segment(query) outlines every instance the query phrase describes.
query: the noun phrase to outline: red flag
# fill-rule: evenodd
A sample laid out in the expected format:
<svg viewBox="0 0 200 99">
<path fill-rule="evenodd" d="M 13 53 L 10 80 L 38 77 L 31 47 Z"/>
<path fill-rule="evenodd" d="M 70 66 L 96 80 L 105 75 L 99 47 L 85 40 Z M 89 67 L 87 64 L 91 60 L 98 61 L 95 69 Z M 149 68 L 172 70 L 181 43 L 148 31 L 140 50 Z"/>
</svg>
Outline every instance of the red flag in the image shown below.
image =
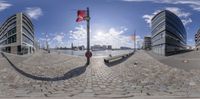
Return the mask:
<svg viewBox="0 0 200 99">
<path fill-rule="evenodd" d="M 76 22 L 80 22 L 81 21 L 86 20 L 87 15 L 86 11 L 87 12 L 86 10 L 78 10 L 77 15 L 78 19 L 77 17 Z"/>
</svg>

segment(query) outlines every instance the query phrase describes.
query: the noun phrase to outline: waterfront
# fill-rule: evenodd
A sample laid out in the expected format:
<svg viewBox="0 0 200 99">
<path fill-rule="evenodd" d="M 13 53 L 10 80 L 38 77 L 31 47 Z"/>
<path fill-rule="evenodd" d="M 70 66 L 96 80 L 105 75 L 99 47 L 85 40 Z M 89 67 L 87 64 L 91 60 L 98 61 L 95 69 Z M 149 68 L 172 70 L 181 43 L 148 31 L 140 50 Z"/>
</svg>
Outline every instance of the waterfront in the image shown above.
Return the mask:
<svg viewBox="0 0 200 99">
<path fill-rule="evenodd" d="M 86 58 L 79 56 L 75 56 L 54 52 L 48 53 L 44 51 L 40 51 L 34 54 L 21 56 L 5 53 L 0 55 L 0 70 L 0 82 L 0 97 L 41 97 L 58 97 L 87 98 L 85 97 L 94 98 L 119 98 L 151 96 L 176 97 L 189 97 L 187 96 L 199 97 L 199 86 L 200 82 L 199 79 L 200 70 L 192 70 L 186 71 L 180 68 L 175 68 L 162 63 L 148 54 L 144 51 L 140 50 L 133 55 L 128 58 L 118 61 L 114 62 L 114 64 L 105 64 L 102 57 L 94 58 L 91 59 L 91 64 L 87 66 L 85 64 Z"/>
<path fill-rule="evenodd" d="M 124 54 L 132 52 L 134 50 L 104 50 L 100 51 L 92 51 L 93 56 L 96 57 L 106 57 L 110 55 L 111 54 L 113 56 L 121 54 Z M 68 55 L 79 56 L 84 56 L 86 51 L 82 50 L 75 51 L 73 50 L 53 50 L 54 52 L 58 52 L 63 53 Z"/>
</svg>

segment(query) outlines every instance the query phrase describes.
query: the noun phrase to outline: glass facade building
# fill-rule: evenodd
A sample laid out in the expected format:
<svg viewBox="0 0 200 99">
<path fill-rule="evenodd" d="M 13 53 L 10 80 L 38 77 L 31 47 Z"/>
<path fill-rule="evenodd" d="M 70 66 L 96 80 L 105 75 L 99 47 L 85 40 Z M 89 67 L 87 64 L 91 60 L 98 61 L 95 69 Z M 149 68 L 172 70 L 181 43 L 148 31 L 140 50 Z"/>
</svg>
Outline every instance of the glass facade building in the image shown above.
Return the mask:
<svg viewBox="0 0 200 99">
<path fill-rule="evenodd" d="M 196 44 L 196 48 L 200 48 L 200 28 L 195 35 L 195 44 L 196 42 L 195 46 Z"/>
<path fill-rule="evenodd" d="M 151 21 L 151 29 L 152 41 L 151 39 L 152 45 L 152 51 L 157 54 L 165 56 L 173 54 L 186 49 L 186 44 L 187 36 L 185 28 L 182 22 L 178 16 L 177 16 L 173 13 L 167 10 L 163 10 L 154 16 Z"/>
<path fill-rule="evenodd" d="M 146 37 L 148 36 L 144 37 L 143 48 L 145 50 L 151 50 L 151 37 Z"/>
<path fill-rule="evenodd" d="M 34 27 L 31 21 L 25 14 L 21 13 L 18 13 L 10 17 L 1 25 L 0 30 L 0 50 L 6 52 L 16 54 L 22 55 L 32 53 L 35 51 L 34 42 Z"/>
</svg>

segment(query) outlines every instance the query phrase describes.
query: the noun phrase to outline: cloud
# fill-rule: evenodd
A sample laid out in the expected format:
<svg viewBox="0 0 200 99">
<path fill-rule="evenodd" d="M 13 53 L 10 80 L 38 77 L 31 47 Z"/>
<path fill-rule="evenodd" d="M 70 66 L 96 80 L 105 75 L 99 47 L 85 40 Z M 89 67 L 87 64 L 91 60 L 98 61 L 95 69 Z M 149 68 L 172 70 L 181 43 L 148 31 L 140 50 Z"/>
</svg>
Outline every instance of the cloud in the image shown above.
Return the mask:
<svg viewBox="0 0 200 99">
<path fill-rule="evenodd" d="M 55 40 L 58 42 L 63 42 L 64 36 L 65 35 L 57 35 L 52 39 Z"/>
<path fill-rule="evenodd" d="M 149 25 L 151 28 L 151 20 L 153 17 L 154 16 L 162 10 L 157 10 L 150 15 L 147 14 L 143 16 L 144 19 Z"/>
<path fill-rule="evenodd" d="M 200 0 L 123 0 L 121 1 L 134 2 L 142 2 L 146 1 L 150 2 L 159 3 L 174 4 L 180 4 L 187 5 L 193 9 L 193 10 L 200 11 Z"/>
<path fill-rule="evenodd" d="M 192 19 L 190 18 L 186 19 L 182 19 L 181 21 L 182 21 L 184 25 L 186 25 L 192 22 Z"/>
<path fill-rule="evenodd" d="M 185 12 L 181 9 L 176 7 L 166 7 L 165 9 L 170 11 L 177 15 L 181 20 L 185 26 L 193 21 L 192 20 L 191 17 L 190 19 L 191 13 L 187 12 Z M 153 13 L 149 15 L 147 14 L 143 16 L 144 19 L 149 25 L 151 28 L 151 20 L 153 17 L 154 16 L 162 10 L 157 10 L 153 12 Z"/>
<path fill-rule="evenodd" d="M 0 1 L 0 11 L 2 11 L 6 9 L 7 9 L 13 5 L 11 4 L 10 4 L 5 1 Z"/>
<path fill-rule="evenodd" d="M 42 33 L 42 37 L 41 35 L 38 39 L 38 43 L 39 42 L 41 46 L 45 47 L 46 45 L 46 39 L 51 48 L 60 47 L 66 47 L 67 46 L 69 42 L 67 41 L 68 39 L 67 33 L 61 32 L 57 32 L 55 33 L 51 33 L 46 35 L 46 33 Z"/>
<path fill-rule="evenodd" d="M 190 16 L 191 14 L 189 12 L 185 12 L 180 9 L 181 8 L 173 7 L 166 7 L 166 10 L 168 10 L 176 14 L 177 16 L 186 18 Z"/>
<path fill-rule="evenodd" d="M 38 7 L 27 7 L 25 12 L 29 17 L 33 19 L 37 19 L 41 16 L 43 15 L 42 9 Z"/>
<path fill-rule="evenodd" d="M 70 38 L 73 38 L 75 40 L 81 40 L 86 38 L 86 34 L 87 34 L 86 30 L 83 25 L 79 25 L 78 27 L 75 27 L 75 29 L 71 31 L 70 32 Z"/>
<path fill-rule="evenodd" d="M 129 29 L 124 26 L 123 26 L 118 29 L 114 28 L 115 27 L 110 28 L 107 30 L 94 32 L 91 32 L 92 36 L 91 34 L 91 45 L 111 45 L 114 47 L 112 48 L 117 48 L 121 46 L 133 47 L 133 41 L 131 40 L 129 35 L 125 35 L 125 32 Z M 72 43 L 73 41 L 74 45 L 86 45 L 86 39 L 87 35 L 85 34 L 87 34 L 86 29 L 84 26 L 80 25 L 79 26 L 75 28 L 76 29 L 70 31 L 70 38 Z M 138 41 L 141 40 L 139 35 L 138 37 L 137 35 Z"/>
<path fill-rule="evenodd" d="M 75 29 L 70 31 L 69 36 L 71 44 L 72 43 L 75 45 L 85 45 L 86 44 L 87 32 L 84 26 L 82 25 L 78 25 L 80 26 L 75 27 Z"/>
<path fill-rule="evenodd" d="M 191 13 L 182 11 L 180 8 L 174 7 L 167 7 L 166 10 L 168 10 L 174 13 L 180 18 L 181 18 L 181 20 L 185 26 L 193 21 L 191 20 L 193 19 L 189 18 L 191 15 Z"/>
</svg>

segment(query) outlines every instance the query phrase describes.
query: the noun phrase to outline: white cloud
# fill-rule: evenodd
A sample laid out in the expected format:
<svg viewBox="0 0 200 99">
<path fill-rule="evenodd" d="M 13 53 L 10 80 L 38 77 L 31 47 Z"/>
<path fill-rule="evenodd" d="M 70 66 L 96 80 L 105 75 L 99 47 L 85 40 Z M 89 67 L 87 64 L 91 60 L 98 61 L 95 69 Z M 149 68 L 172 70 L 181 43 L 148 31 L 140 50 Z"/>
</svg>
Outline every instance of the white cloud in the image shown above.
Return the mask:
<svg viewBox="0 0 200 99">
<path fill-rule="evenodd" d="M 12 4 L 10 4 L 5 1 L 0 1 L 0 11 L 2 11 L 12 6 Z"/>
<path fill-rule="evenodd" d="M 75 29 L 70 31 L 69 36 L 70 34 L 69 39 L 70 37 L 71 41 L 69 41 L 75 45 L 85 45 L 86 43 L 86 38 L 87 34 L 86 36 L 87 32 L 84 26 L 82 25 L 78 25 L 80 26 L 75 27 Z"/>
<path fill-rule="evenodd" d="M 185 12 L 180 9 L 181 8 L 173 7 L 166 7 L 166 10 L 168 10 L 176 14 L 177 16 L 186 18 L 190 16 L 191 14 L 189 12 Z"/>
<path fill-rule="evenodd" d="M 26 8 L 25 14 L 26 13 L 30 18 L 34 19 L 37 19 L 41 16 L 43 15 L 42 9 L 38 7 L 30 7 Z"/>
<path fill-rule="evenodd" d="M 182 19 L 181 21 L 182 21 L 184 25 L 186 25 L 192 22 L 192 19 L 190 18 L 186 19 Z"/>
<path fill-rule="evenodd" d="M 192 21 L 191 17 L 190 19 L 191 13 L 182 11 L 182 9 L 175 7 L 166 7 L 165 9 L 170 11 L 177 15 L 181 20 L 185 26 L 190 23 L 192 22 Z M 162 10 L 156 10 L 156 11 L 149 15 L 147 14 L 143 16 L 144 19 L 149 25 L 151 28 L 151 20 L 153 17 L 154 16 Z"/>
<path fill-rule="evenodd" d="M 56 33 L 52 35 L 50 36 L 52 36 L 52 40 L 50 41 L 49 42 L 52 48 L 53 47 L 66 47 L 67 46 L 66 42 L 67 44 L 66 37 L 67 39 L 66 33 L 60 32 L 61 33 Z"/>
<path fill-rule="evenodd" d="M 161 11 L 159 10 L 158 10 L 154 12 L 150 15 L 147 14 L 142 17 L 145 19 L 145 20 L 149 25 L 151 28 L 151 20 L 153 17 L 154 16 Z"/>
<path fill-rule="evenodd" d="M 179 17 L 181 18 L 181 20 L 185 26 L 193 21 L 191 20 L 193 19 L 189 18 L 191 15 L 191 13 L 182 11 L 180 8 L 174 7 L 167 7 L 166 10 L 172 11 L 174 13 Z"/>
<path fill-rule="evenodd" d="M 180 4 L 187 5 L 193 9 L 193 10 L 200 11 L 200 0 L 121 0 L 124 1 L 132 2 L 130 1 L 135 2 L 140 2 L 147 1 L 156 3 L 160 3 L 175 4 Z"/>
<path fill-rule="evenodd" d="M 133 47 L 133 42 L 130 37 L 129 35 L 125 35 L 125 32 L 129 29 L 123 26 L 118 29 L 114 28 L 111 28 L 107 30 L 101 31 L 99 31 L 95 33 L 91 32 L 91 45 L 111 45 L 114 47 L 112 48 L 117 48 L 121 46 L 124 46 Z M 81 25 L 77 27 L 74 30 L 70 31 L 70 36 L 71 42 L 73 42 L 75 46 L 78 45 L 86 45 L 86 39 L 87 35 L 86 35 L 87 33 L 85 28 Z M 140 36 L 137 36 L 137 41 L 141 41 L 141 40 Z"/>
<path fill-rule="evenodd" d="M 53 34 L 49 33 L 51 34 L 42 33 L 42 36 L 38 38 L 39 43 L 43 46 L 46 46 L 46 41 L 47 41 L 51 48 L 60 47 L 62 46 L 65 47 L 67 46 L 66 42 L 67 43 L 65 38 L 68 37 L 65 35 L 67 34 L 62 32 L 58 32 Z"/>
<path fill-rule="evenodd" d="M 57 35 L 52 39 L 55 40 L 58 42 L 61 42 L 62 44 L 64 37 L 64 35 Z"/>
<path fill-rule="evenodd" d="M 81 26 L 75 27 L 75 30 L 71 30 L 70 33 L 70 38 L 72 38 L 76 40 L 78 40 L 86 38 L 86 33 L 87 35 L 86 29 L 82 26 L 84 25 L 79 25 Z"/>
</svg>

